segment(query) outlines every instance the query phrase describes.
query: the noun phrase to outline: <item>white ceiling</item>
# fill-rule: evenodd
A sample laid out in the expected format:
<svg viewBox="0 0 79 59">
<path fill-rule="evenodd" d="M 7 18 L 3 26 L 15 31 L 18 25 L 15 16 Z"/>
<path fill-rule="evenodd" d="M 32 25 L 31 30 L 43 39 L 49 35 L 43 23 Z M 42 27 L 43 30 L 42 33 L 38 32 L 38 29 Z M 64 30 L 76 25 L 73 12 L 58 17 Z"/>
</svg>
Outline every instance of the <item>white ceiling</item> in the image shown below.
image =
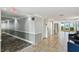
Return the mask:
<svg viewBox="0 0 79 59">
<path fill-rule="evenodd" d="M 34 15 L 38 15 L 50 18 L 55 18 L 68 17 L 72 17 L 79 16 L 79 8 L 77 7 L 15 7 L 17 13 L 19 14 L 28 15 L 29 14 Z M 59 16 L 63 14 L 65 16 Z"/>
<path fill-rule="evenodd" d="M 53 17 L 61 17 L 58 15 L 63 14 L 64 14 L 65 18 L 66 17 L 79 16 L 79 8 L 77 7 L 21 7 L 23 8 L 20 7 L 15 9 L 18 10 L 23 13 L 26 14 L 33 14 L 42 16 Z"/>
</svg>

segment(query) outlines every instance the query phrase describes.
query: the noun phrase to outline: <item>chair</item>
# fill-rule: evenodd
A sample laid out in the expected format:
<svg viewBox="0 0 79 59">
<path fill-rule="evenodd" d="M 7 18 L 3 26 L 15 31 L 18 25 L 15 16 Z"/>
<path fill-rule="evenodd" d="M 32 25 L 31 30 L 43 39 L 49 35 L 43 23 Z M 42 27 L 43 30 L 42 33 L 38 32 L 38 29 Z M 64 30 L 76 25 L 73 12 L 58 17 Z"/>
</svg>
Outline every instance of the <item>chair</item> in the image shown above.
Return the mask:
<svg viewBox="0 0 79 59">
<path fill-rule="evenodd" d="M 68 43 L 68 52 L 79 52 L 79 45 L 69 42 Z"/>
</svg>

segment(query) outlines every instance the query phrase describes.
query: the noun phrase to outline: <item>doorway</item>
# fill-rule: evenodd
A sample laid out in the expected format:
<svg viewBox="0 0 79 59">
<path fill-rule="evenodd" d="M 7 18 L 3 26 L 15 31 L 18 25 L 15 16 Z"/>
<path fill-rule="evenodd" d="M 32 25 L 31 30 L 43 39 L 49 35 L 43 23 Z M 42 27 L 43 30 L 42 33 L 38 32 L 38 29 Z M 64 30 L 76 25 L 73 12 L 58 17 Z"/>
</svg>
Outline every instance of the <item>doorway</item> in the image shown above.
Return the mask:
<svg viewBox="0 0 79 59">
<path fill-rule="evenodd" d="M 58 23 L 54 23 L 54 36 L 58 37 L 59 29 Z"/>
</svg>

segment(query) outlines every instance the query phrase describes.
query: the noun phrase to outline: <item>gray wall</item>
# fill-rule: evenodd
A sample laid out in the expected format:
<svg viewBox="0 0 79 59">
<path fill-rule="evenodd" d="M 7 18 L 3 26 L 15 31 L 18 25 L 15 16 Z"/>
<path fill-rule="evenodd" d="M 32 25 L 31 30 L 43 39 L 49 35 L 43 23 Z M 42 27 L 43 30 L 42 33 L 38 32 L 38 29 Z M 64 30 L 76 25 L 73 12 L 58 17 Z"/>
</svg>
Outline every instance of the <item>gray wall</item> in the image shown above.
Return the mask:
<svg viewBox="0 0 79 59">
<path fill-rule="evenodd" d="M 14 30 L 15 29 L 14 20 L 9 20 L 11 21 L 5 21 L 1 23 L 2 27 L 1 25 L 2 29 L 7 30 Z"/>
<path fill-rule="evenodd" d="M 42 27 L 43 29 L 42 25 L 43 24 L 42 20 L 43 22 L 42 18 L 38 17 L 35 17 L 35 22 L 34 20 L 35 24 L 35 34 L 42 33 Z"/>
<path fill-rule="evenodd" d="M 29 27 L 28 24 L 27 19 L 20 19 L 15 22 L 16 23 L 15 26 L 15 30 L 18 31 L 27 33 L 29 31 Z"/>
<path fill-rule="evenodd" d="M 20 18 L 22 19 L 16 19 L 15 17 L 15 20 L 10 20 L 10 21 L 6 23 L 2 23 L 5 24 L 4 28 L 3 29 L 13 30 L 26 33 L 28 37 L 25 39 L 28 39 L 33 42 L 34 42 L 34 43 L 39 41 L 41 39 L 42 35 L 43 25 L 42 27 L 43 23 L 42 19 L 43 18 L 34 16 L 35 18 L 35 20 L 33 21 L 31 16 L 25 19 Z"/>
<path fill-rule="evenodd" d="M 9 21 L 9 25 L 8 25 L 10 30 L 15 30 L 15 27 L 14 20 L 10 20 L 12 21 Z"/>
</svg>

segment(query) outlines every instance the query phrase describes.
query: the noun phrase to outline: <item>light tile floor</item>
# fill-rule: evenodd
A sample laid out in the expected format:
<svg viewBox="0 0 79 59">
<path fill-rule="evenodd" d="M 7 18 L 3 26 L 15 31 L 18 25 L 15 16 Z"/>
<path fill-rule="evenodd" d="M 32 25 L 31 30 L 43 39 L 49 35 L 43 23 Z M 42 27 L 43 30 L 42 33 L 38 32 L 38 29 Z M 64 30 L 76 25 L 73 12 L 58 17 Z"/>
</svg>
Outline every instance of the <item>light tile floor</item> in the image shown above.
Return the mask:
<svg viewBox="0 0 79 59">
<path fill-rule="evenodd" d="M 64 50 L 61 44 L 59 43 L 58 38 L 59 37 L 53 36 L 48 37 L 50 38 L 45 39 L 41 39 L 41 41 L 40 41 L 35 45 L 33 45 L 27 48 L 25 48 L 22 50 L 20 51 L 23 52 L 30 52 L 28 51 L 33 52 L 63 52 Z"/>
</svg>

